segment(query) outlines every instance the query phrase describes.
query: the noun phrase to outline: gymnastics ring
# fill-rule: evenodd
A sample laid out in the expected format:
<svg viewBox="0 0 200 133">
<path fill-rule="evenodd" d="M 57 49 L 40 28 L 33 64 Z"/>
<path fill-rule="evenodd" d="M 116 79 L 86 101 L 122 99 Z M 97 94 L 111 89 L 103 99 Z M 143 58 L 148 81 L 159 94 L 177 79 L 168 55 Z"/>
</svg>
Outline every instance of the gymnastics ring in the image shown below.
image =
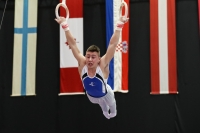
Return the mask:
<svg viewBox="0 0 200 133">
<path fill-rule="evenodd" d="M 64 9 L 65 7 L 66 13 L 66 20 L 68 20 L 69 16 L 69 12 L 68 8 L 66 4 L 66 0 L 62 0 L 62 3 L 60 3 L 56 6 L 55 11 L 56 18 L 59 19 L 60 15 L 59 17 L 58 10 L 60 7 L 61 5 Z"/>
<path fill-rule="evenodd" d="M 119 15 L 120 17 L 123 16 L 122 13 L 122 8 L 125 7 L 125 12 L 124 17 L 127 18 L 128 14 L 128 8 L 127 3 L 123 0 L 122 1 L 120 7 Z"/>
</svg>

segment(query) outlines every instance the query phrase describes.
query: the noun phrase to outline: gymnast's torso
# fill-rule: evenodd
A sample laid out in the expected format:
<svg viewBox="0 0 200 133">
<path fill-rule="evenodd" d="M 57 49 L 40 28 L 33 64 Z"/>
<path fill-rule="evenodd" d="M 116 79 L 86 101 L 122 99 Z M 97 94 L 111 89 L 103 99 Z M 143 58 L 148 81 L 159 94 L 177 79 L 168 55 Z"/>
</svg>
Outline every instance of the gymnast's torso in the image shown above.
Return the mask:
<svg viewBox="0 0 200 133">
<path fill-rule="evenodd" d="M 101 97 L 105 95 L 106 95 L 107 91 L 106 87 L 107 85 L 107 79 L 104 79 L 103 73 L 100 67 L 101 66 L 97 66 L 95 75 L 92 77 L 91 78 L 88 74 L 88 69 L 86 65 L 85 65 L 82 70 L 81 75 L 82 82 L 85 90 L 87 94 L 93 97 Z"/>
</svg>

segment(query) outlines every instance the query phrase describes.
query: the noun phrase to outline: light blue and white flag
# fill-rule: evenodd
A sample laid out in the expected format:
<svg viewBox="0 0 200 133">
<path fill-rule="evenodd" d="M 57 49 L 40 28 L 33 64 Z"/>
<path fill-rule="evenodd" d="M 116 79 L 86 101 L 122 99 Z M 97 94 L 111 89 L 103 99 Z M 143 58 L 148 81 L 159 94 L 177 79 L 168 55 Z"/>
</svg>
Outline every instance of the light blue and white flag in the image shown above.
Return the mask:
<svg viewBox="0 0 200 133">
<path fill-rule="evenodd" d="M 36 56 L 37 24 L 37 16 L 38 0 L 15 0 L 15 10 L 14 31 L 14 37 L 13 64 L 12 91 L 12 95 L 10 96 L 27 96 L 36 95 L 35 92 L 35 88 L 36 60 Z"/>
</svg>

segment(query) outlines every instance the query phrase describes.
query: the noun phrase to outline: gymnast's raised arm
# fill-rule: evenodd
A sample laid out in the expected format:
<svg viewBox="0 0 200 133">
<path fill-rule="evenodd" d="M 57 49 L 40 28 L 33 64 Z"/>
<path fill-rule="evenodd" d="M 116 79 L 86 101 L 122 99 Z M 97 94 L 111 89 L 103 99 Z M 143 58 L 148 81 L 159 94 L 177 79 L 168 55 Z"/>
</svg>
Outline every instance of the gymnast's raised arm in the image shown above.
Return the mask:
<svg viewBox="0 0 200 133">
<path fill-rule="evenodd" d="M 125 23 L 129 21 L 127 20 L 130 19 L 123 16 L 121 16 L 118 21 L 114 32 L 110 40 L 109 45 L 107 49 L 106 53 L 101 59 L 101 65 L 106 66 L 108 65 L 111 60 L 114 56 L 114 55 L 116 48 L 117 44 L 119 43 L 119 39 L 121 34 L 122 29 Z"/>
<path fill-rule="evenodd" d="M 60 17 L 56 19 L 55 19 L 62 27 L 65 32 L 66 38 L 70 49 L 71 49 L 74 56 L 78 62 L 79 66 L 82 65 L 84 65 L 85 61 L 85 58 L 79 50 L 76 44 L 76 40 L 75 39 L 72 35 L 69 29 L 69 27 L 65 18 L 64 17 Z"/>
</svg>

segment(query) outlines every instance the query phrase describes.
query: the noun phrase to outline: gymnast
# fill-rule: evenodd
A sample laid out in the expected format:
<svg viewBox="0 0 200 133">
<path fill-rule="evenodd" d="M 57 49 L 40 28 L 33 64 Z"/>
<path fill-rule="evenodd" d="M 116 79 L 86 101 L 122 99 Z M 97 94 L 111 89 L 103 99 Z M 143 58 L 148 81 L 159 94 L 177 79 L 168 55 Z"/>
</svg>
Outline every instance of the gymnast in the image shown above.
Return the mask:
<svg viewBox="0 0 200 133">
<path fill-rule="evenodd" d="M 128 20 L 129 19 L 125 16 L 121 16 L 117 22 L 115 28 L 115 30 L 110 40 L 109 45 L 105 54 L 101 57 L 100 56 L 100 48 L 95 45 L 91 45 L 87 50 L 85 56 L 80 52 L 76 44 L 76 41 L 72 35 L 70 31 L 69 26 L 67 22 L 68 19 L 64 17 L 59 17 L 59 16 L 54 20 L 59 24 L 60 24 L 65 32 L 66 38 L 68 43 L 67 44 L 72 51 L 72 52 L 78 63 L 78 71 L 83 84 L 83 86 L 90 101 L 95 104 L 99 104 L 103 112 L 103 115 L 108 119 L 115 117 L 117 115 L 116 102 L 113 90 L 112 89 L 107 83 L 108 78 L 109 74 L 109 64 L 111 60 L 114 56 L 115 50 L 120 38 L 121 32 L 124 25 Z"/>
</svg>

